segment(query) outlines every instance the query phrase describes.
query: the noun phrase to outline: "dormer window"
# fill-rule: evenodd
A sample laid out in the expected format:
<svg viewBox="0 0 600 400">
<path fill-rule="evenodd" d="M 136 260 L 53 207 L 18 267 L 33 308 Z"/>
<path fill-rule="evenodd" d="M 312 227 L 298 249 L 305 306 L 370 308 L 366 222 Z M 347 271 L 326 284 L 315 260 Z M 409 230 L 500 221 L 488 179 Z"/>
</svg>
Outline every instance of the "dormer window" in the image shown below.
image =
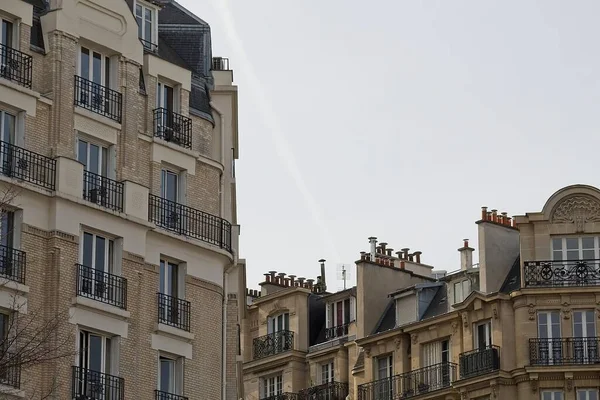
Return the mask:
<svg viewBox="0 0 600 400">
<path fill-rule="evenodd" d="M 471 283 L 469 279 L 466 279 L 459 282 L 454 283 L 453 287 L 454 291 L 454 303 L 458 303 L 463 301 L 470 294 L 471 290 Z"/>
<path fill-rule="evenodd" d="M 157 43 L 158 31 L 157 17 L 158 13 L 156 7 L 151 6 L 150 4 L 140 0 L 136 0 L 134 8 L 135 12 L 135 16 L 138 26 L 138 35 L 145 49 L 152 52 L 156 52 L 158 47 Z"/>
<path fill-rule="evenodd" d="M 346 299 L 328 303 L 326 309 L 326 339 L 329 340 L 338 337 L 344 336 L 348 334 L 348 324 L 355 320 L 355 305 L 354 296 Z"/>
</svg>

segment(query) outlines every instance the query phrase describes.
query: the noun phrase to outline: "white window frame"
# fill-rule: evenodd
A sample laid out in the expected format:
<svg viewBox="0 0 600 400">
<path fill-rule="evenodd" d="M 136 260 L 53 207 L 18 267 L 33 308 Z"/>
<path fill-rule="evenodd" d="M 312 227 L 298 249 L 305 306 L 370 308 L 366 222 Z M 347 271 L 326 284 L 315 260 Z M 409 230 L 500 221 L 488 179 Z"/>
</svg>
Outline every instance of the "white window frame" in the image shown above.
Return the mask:
<svg viewBox="0 0 600 400">
<path fill-rule="evenodd" d="M 268 334 L 270 334 L 284 331 L 289 330 L 289 312 L 285 312 L 281 313 L 270 316 L 267 319 L 267 324 Z M 279 323 L 281 320 L 281 324 Z"/>
<path fill-rule="evenodd" d="M 180 396 L 183 395 L 183 373 L 184 363 L 182 357 L 173 356 L 166 354 L 161 353 L 159 356 L 158 365 L 158 373 L 157 390 Z M 172 381 L 173 387 L 166 391 L 162 389 L 161 384 L 161 380 L 162 372 L 161 368 L 163 359 L 173 362 L 173 370 Z"/>
<path fill-rule="evenodd" d="M 182 186 L 183 181 L 182 177 L 182 173 L 171 168 L 163 166 L 161 170 L 161 185 L 160 189 L 161 193 L 161 198 L 166 199 L 167 189 L 167 184 L 168 180 L 166 179 L 168 175 L 172 175 L 176 177 L 176 183 L 177 187 L 175 191 L 176 197 L 175 202 L 179 204 L 184 204 L 183 200 L 184 196 L 182 194 L 183 189 Z"/>
<path fill-rule="evenodd" d="M 78 45 L 77 60 L 77 70 L 78 76 L 83 78 L 81 71 L 81 61 L 82 49 L 88 50 L 89 54 L 89 72 L 90 74 L 87 79 L 93 83 L 93 54 L 96 53 L 101 56 L 101 63 L 100 61 L 101 69 L 101 81 L 100 85 L 110 88 L 115 84 L 113 77 L 114 64 L 112 59 L 101 51 L 96 50 L 92 46 L 84 45 Z M 109 61 L 109 71 L 108 71 L 110 82 L 106 85 L 106 59 L 110 60 Z"/>
<path fill-rule="evenodd" d="M 325 384 L 330 383 L 334 381 L 334 362 L 331 360 L 324 363 L 321 363 L 320 366 L 319 384 Z"/>
<path fill-rule="evenodd" d="M 394 375 L 393 370 L 393 354 L 384 354 L 386 355 L 379 356 L 375 358 L 376 379 L 382 379 L 391 377 Z M 384 368 L 380 368 L 380 360 L 385 362 Z M 382 376 L 382 370 L 385 370 L 386 376 Z"/>
<path fill-rule="evenodd" d="M 171 112 L 180 113 L 180 103 L 179 99 L 180 95 L 180 88 L 179 84 L 159 79 L 157 83 L 156 98 L 156 108 L 162 108 L 167 109 L 164 103 L 164 87 L 166 86 L 172 89 L 173 97 L 173 107 Z"/>
<path fill-rule="evenodd" d="M 91 144 L 100 148 L 99 157 L 99 171 L 98 175 L 112 179 L 114 179 L 114 167 L 113 146 L 100 141 L 93 137 L 84 134 L 78 133 L 76 144 L 76 157 L 79 161 L 79 143 L 83 142 L 87 144 L 86 151 L 87 151 L 86 158 L 87 162 L 84 166 L 85 170 L 89 171 L 90 161 L 90 152 Z M 106 171 L 102 171 L 102 164 L 105 163 Z M 105 156 L 107 160 L 103 160 Z"/>
<path fill-rule="evenodd" d="M 282 394 L 283 392 L 283 374 L 278 374 L 267 377 L 262 378 L 263 388 L 262 393 L 263 391 L 263 397 L 265 398 Z"/>
<path fill-rule="evenodd" d="M 327 303 L 326 310 L 326 328 L 333 328 L 337 326 L 338 312 L 337 303 L 342 303 L 342 325 L 355 321 L 355 299 L 352 295 L 351 297 L 336 301 Z M 347 321 L 345 320 L 346 310 L 346 305 L 345 301 L 349 299 L 349 320 Z M 332 304 L 333 306 L 333 313 L 332 310 Z"/>
<path fill-rule="evenodd" d="M 594 389 L 588 388 L 590 389 L 578 389 L 577 392 L 576 400 L 599 400 L 598 389 Z"/>
<path fill-rule="evenodd" d="M 11 43 L 6 46 L 19 51 L 20 36 L 19 38 L 20 28 L 20 21 L 16 20 L 10 18 L 5 15 L 0 14 L 0 36 L 2 31 L 1 28 L 3 22 L 5 21 L 12 24 L 12 31 L 11 33 L 12 39 Z M 2 43 L 3 38 L 0 37 L 0 43 Z"/>
<path fill-rule="evenodd" d="M 481 321 L 474 324 L 474 330 L 473 341 L 474 339 L 473 347 L 474 349 L 483 350 L 490 347 L 492 344 L 492 325 L 491 327 L 492 322 L 490 319 L 485 321 Z M 483 326 L 484 328 L 484 334 L 485 348 L 483 349 L 479 348 L 480 341 L 479 332 L 479 328 Z"/>
<path fill-rule="evenodd" d="M 600 236 L 583 235 L 581 236 L 576 236 L 554 237 L 551 238 L 551 252 L 553 261 L 576 261 L 574 260 L 568 260 L 567 256 L 568 252 L 567 245 L 567 241 L 573 239 L 577 239 L 578 243 L 578 256 L 576 260 L 595 260 L 600 259 Z M 583 239 L 587 239 L 589 238 L 593 239 L 594 243 L 593 248 L 583 248 Z M 593 255 L 584 256 L 584 250 L 588 253 L 593 250 Z M 561 244 L 561 249 L 555 248 L 558 240 Z M 561 254 L 561 259 L 557 260 L 555 252 Z"/>
<path fill-rule="evenodd" d="M 81 364 L 82 353 L 87 357 L 87 369 L 89 369 L 89 350 L 82 346 L 81 340 L 81 336 L 87 334 L 87 339 L 86 346 L 89 346 L 89 335 L 93 335 L 99 337 L 101 340 L 102 349 L 101 364 L 101 373 L 116 374 L 117 372 L 112 370 L 113 358 L 115 355 L 113 346 L 117 346 L 117 342 L 116 337 L 112 337 L 88 328 L 81 328 L 78 332 L 78 353 L 80 354 L 77 358 L 78 366 L 82 368 L 85 366 L 79 364 Z M 107 358 L 110 358 L 110 364 L 107 364 Z M 111 349 L 108 348 L 109 342 Z"/>
<path fill-rule="evenodd" d="M 95 231 L 91 229 L 84 228 L 81 232 L 81 244 L 79 247 L 79 259 L 81 264 L 83 265 L 84 255 L 84 242 L 85 234 L 89 234 L 92 235 L 92 265 L 84 265 L 95 270 L 96 270 L 96 238 L 100 237 L 106 240 L 107 244 L 105 250 L 105 267 L 104 271 L 112 274 L 116 273 L 117 258 L 115 254 L 116 252 L 116 240 L 112 237 L 103 233 Z M 112 244 L 112 258 L 109 250 Z"/>
<path fill-rule="evenodd" d="M 154 6 L 149 3 L 142 0 L 134 0 L 133 9 L 133 13 L 137 23 L 139 24 L 138 20 L 137 7 L 140 6 L 142 10 L 142 14 L 140 18 L 142 22 L 142 36 L 140 39 L 146 40 L 145 37 L 145 10 L 147 9 L 151 11 L 152 18 L 151 25 L 151 30 L 152 30 L 150 42 L 155 49 L 158 45 L 158 8 Z"/>
<path fill-rule="evenodd" d="M 540 394 L 540 399 L 543 400 L 564 400 L 564 394 L 562 390 L 542 390 Z"/>
<path fill-rule="evenodd" d="M 468 278 L 454 283 L 453 287 L 454 295 L 454 304 L 462 302 L 471 292 L 471 282 Z M 457 290 L 458 287 L 461 290 Z"/>
<path fill-rule="evenodd" d="M 170 284 L 172 284 L 172 280 L 165 279 L 165 286 L 160 288 L 160 278 L 159 281 L 159 292 L 173 297 L 179 298 L 183 298 L 182 293 L 182 283 L 181 281 L 182 267 L 181 263 L 167 257 L 161 257 L 160 260 L 159 268 L 162 268 L 161 264 L 167 265 L 168 264 L 174 265 L 176 268 L 175 281 L 176 279 L 176 293 L 169 293 L 170 289 L 169 288 Z"/>
</svg>

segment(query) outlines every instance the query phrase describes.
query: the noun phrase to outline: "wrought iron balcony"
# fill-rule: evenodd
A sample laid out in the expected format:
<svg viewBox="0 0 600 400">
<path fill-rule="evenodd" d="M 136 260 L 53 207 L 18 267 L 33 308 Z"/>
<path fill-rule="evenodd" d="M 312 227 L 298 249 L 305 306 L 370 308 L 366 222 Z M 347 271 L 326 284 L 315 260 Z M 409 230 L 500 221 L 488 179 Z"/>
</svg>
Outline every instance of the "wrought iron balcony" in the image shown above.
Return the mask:
<svg viewBox="0 0 600 400">
<path fill-rule="evenodd" d="M 20 389 L 21 383 L 21 368 L 22 364 L 20 355 L 14 353 L 8 352 L 2 353 L 2 367 L 0 367 L 0 385 L 10 386 L 11 388 Z"/>
<path fill-rule="evenodd" d="M 158 293 L 158 322 L 180 329 L 187 331 L 190 331 L 190 311 L 191 305 L 189 301 L 161 293 Z"/>
<path fill-rule="evenodd" d="M 570 338 L 535 338 L 529 339 L 530 363 L 533 366 L 558 365 L 577 365 L 596 364 L 600 363 L 600 338 L 596 337 L 590 337 L 584 338 L 572 337 Z"/>
<path fill-rule="evenodd" d="M 298 392 L 298 400 L 345 400 L 348 395 L 348 383 L 334 382 L 327 383 L 305 389 Z"/>
<path fill-rule="evenodd" d="M 84 171 L 83 194 L 84 199 L 91 202 L 102 206 L 106 208 L 122 212 L 123 210 L 123 202 L 124 184 L 103 176 L 88 171 Z"/>
<path fill-rule="evenodd" d="M 261 397 L 261 400 L 300 400 L 298 394 L 294 393 L 285 392 L 280 394 L 268 396 L 269 397 Z"/>
<path fill-rule="evenodd" d="M 154 136 L 158 137 L 168 142 L 174 143 L 184 148 L 191 149 L 192 145 L 192 123 L 191 119 L 180 114 L 168 110 L 164 108 L 158 108 L 154 110 Z"/>
<path fill-rule="evenodd" d="M 152 53 L 157 53 L 158 51 L 158 44 L 156 44 L 146 40 L 139 38 L 141 39 L 139 39 L 143 46 L 145 51 L 148 51 Z"/>
<path fill-rule="evenodd" d="M 442 363 L 426 367 L 409 372 L 378 380 L 358 386 L 358 400 L 404 399 L 442 389 L 449 387 L 456 378 L 456 364 L 452 363 Z"/>
<path fill-rule="evenodd" d="M 286 330 L 276 332 L 253 339 L 253 359 L 259 359 L 292 350 L 294 346 L 294 332 Z"/>
<path fill-rule="evenodd" d="M 188 397 L 169 393 L 163 391 L 155 390 L 155 400 L 188 400 Z"/>
<path fill-rule="evenodd" d="M 83 368 L 77 366 L 73 366 L 72 375 L 72 396 L 73 400 L 104 400 L 108 399 L 115 400 L 124 400 L 124 380 L 123 378 Z"/>
<path fill-rule="evenodd" d="M 490 372 L 499 370 L 500 366 L 500 356 L 499 358 L 500 348 L 497 346 L 489 346 L 483 349 L 477 349 L 472 351 L 461 353 L 459 357 L 459 362 L 460 378 L 463 379 L 486 374 Z"/>
<path fill-rule="evenodd" d="M 28 182 L 49 190 L 55 190 L 56 174 L 56 160 L 50 158 L 14 145 L 0 140 L 0 173 L 4 175 Z"/>
<path fill-rule="evenodd" d="M 26 259 L 26 253 L 11 247 L 0 245 L 0 277 L 23 284 L 25 283 Z"/>
<path fill-rule="evenodd" d="M 209 243 L 231 252 L 231 224 L 223 218 L 197 210 L 169 200 L 150 194 L 149 197 L 149 220 L 162 228 L 173 232 Z"/>
<path fill-rule="evenodd" d="M 600 286 L 600 260 L 574 260 L 572 261 L 532 261 L 524 263 L 524 277 L 525 287 L 565 287 Z"/>
<path fill-rule="evenodd" d="M 33 62 L 31 56 L 0 43 L 0 77 L 14 82 L 27 88 L 31 88 L 32 84 L 32 68 Z"/>
<path fill-rule="evenodd" d="M 88 298 L 123 309 L 127 308 L 127 281 L 125 278 L 79 264 L 76 264 L 77 270 L 77 295 Z"/>
<path fill-rule="evenodd" d="M 349 335 L 348 334 L 348 330 L 350 322 L 344 324 L 328 328 L 326 328 L 325 333 L 325 339 L 328 340 L 345 336 Z"/>
<path fill-rule="evenodd" d="M 121 124 L 122 114 L 122 94 L 119 92 L 79 76 L 74 76 L 75 82 L 74 104 L 78 106 L 98 114 L 109 118 Z"/>
</svg>

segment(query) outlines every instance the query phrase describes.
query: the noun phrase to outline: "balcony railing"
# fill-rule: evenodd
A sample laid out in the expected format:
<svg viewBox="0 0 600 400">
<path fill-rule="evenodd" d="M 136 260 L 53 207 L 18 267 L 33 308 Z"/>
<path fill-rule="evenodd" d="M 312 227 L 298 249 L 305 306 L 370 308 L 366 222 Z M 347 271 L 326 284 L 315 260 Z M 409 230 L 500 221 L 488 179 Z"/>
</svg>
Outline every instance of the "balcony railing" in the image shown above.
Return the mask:
<svg viewBox="0 0 600 400">
<path fill-rule="evenodd" d="M 229 60 L 228 58 L 220 57 L 213 57 L 212 60 L 212 70 L 215 71 L 229 71 L 230 69 L 230 65 Z"/>
<path fill-rule="evenodd" d="M 157 53 L 158 51 L 158 44 L 156 44 L 146 40 L 140 38 L 140 40 L 145 50 L 153 53 Z"/>
<path fill-rule="evenodd" d="M 460 378 L 463 379 L 486 374 L 500 369 L 500 359 L 499 355 L 500 351 L 499 347 L 495 346 L 489 346 L 483 349 L 477 349 L 472 351 L 461 353 L 459 359 Z"/>
<path fill-rule="evenodd" d="M 297 393 L 292 393 L 287 392 L 283 393 L 259 398 L 262 400 L 300 400 L 300 399 Z"/>
<path fill-rule="evenodd" d="M 31 89 L 32 83 L 32 68 L 33 62 L 31 56 L 10 47 L 0 44 L 0 77 L 15 82 L 20 85 Z"/>
<path fill-rule="evenodd" d="M 156 390 L 155 391 L 155 400 L 188 400 L 188 397 L 180 395 L 172 394 L 167 392 Z"/>
<path fill-rule="evenodd" d="M 173 232 L 209 243 L 231 252 L 231 224 L 223 218 L 210 214 L 201 211 L 151 194 L 149 197 L 149 220 L 162 228 Z"/>
<path fill-rule="evenodd" d="M 5 352 L 2 356 L 0 371 L 0 385 L 10 386 L 11 388 L 20 389 L 21 383 L 21 366 L 22 364 L 20 355 L 13 353 Z"/>
<path fill-rule="evenodd" d="M 8 246 L 0 245 L 0 277 L 23 284 L 25 283 L 26 261 L 26 253 Z"/>
<path fill-rule="evenodd" d="M 525 287 L 565 287 L 600 286 L 600 260 L 574 260 L 572 261 L 539 261 L 525 262 L 524 267 Z"/>
<path fill-rule="evenodd" d="M 50 158 L 14 145 L 0 140 L 0 173 L 4 175 L 32 183 L 43 188 L 51 190 L 55 190 L 56 174 L 56 160 Z"/>
<path fill-rule="evenodd" d="M 119 92 L 79 76 L 74 76 L 75 82 L 74 105 L 84 108 L 93 112 L 109 118 L 121 124 L 122 114 L 122 94 Z"/>
<path fill-rule="evenodd" d="M 305 389 L 298 392 L 298 400 L 345 400 L 348 395 L 348 383 L 334 382 L 327 383 Z"/>
<path fill-rule="evenodd" d="M 123 309 L 127 309 L 127 281 L 125 278 L 79 264 L 77 264 L 77 295 L 88 298 Z"/>
<path fill-rule="evenodd" d="M 258 359 L 282 353 L 293 349 L 294 343 L 294 332 L 286 330 L 276 332 L 253 339 L 253 359 Z"/>
<path fill-rule="evenodd" d="M 190 331 L 190 311 L 191 305 L 189 301 L 161 293 L 158 293 L 158 318 L 159 322 L 180 329 L 187 331 Z"/>
<path fill-rule="evenodd" d="M 404 399 L 422 394 L 431 392 L 449 387 L 456 378 L 456 364 L 452 363 L 441 363 L 435 365 L 419 369 L 403 374 L 396 375 L 389 378 L 384 378 L 358 386 L 358 400 Z"/>
<path fill-rule="evenodd" d="M 84 199 L 91 202 L 106 208 L 122 212 L 123 210 L 123 202 L 124 184 L 103 176 L 88 171 L 84 171 L 83 194 Z"/>
<path fill-rule="evenodd" d="M 158 108 L 154 110 L 154 135 L 168 142 L 174 143 L 184 148 L 191 149 L 192 145 L 192 123 L 191 119 L 180 114 L 168 110 L 164 108 Z"/>
<path fill-rule="evenodd" d="M 124 400 L 124 380 L 123 378 L 83 368 L 77 366 L 73 366 L 72 381 L 72 398 L 75 400 Z"/>
<path fill-rule="evenodd" d="M 350 322 L 344 324 L 328 328 L 326 328 L 325 333 L 325 339 L 328 340 L 345 336 L 349 335 L 348 334 L 348 330 Z"/>
<path fill-rule="evenodd" d="M 596 364 L 600 363 L 600 338 L 596 337 L 579 338 L 575 337 L 569 338 L 535 338 L 529 339 L 530 360 L 530 364 L 535 366 L 556 365 L 577 365 Z"/>
</svg>

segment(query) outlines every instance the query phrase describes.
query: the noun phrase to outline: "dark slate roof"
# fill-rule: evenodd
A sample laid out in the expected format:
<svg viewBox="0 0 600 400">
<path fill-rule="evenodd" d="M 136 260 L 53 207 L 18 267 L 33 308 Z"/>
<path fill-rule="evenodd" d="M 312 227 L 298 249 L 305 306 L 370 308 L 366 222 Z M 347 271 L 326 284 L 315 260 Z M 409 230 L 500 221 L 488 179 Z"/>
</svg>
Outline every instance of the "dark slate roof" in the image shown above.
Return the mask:
<svg viewBox="0 0 600 400">
<path fill-rule="evenodd" d="M 160 12 L 159 19 L 160 24 L 168 24 L 191 25 L 196 25 L 199 23 L 207 23 L 190 13 L 185 11 L 179 7 L 175 6 L 171 1 L 167 2 L 163 2 L 163 8 Z"/>
<path fill-rule="evenodd" d="M 436 293 L 424 314 L 421 320 L 428 319 L 448 312 L 448 307 L 447 290 L 445 285 L 439 287 Z"/>
<path fill-rule="evenodd" d="M 521 275 L 520 260 L 520 254 L 515 260 L 508 274 L 507 275 L 505 280 L 501 287 L 500 292 L 507 294 L 511 292 L 520 288 Z"/>
<path fill-rule="evenodd" d="M 394 299 L 391 299 L 388 304 L 385 310 L 377 324 L 372 334 L 378 333 L 389 330 L 395 328 L 396 324 L 395 301 Z"/>
<path fill-rule="evenodd" d="M 193 70 L 184 59 L 180 57 L 180 56 L 173 48 L 169 46 L 167 42 L 163 39 L 161 35 L 159 35 L 158 40 L 158 56 L 161 58 L 188 70 Z"/>
<path fill-rule="evenodd" d="M 24 0 L 25 2 L 30 4 L 34 6 L 34 8 L 46 9 L 46 2 L 43 0 Z"/>
<path fill-rule="evenodd" d="M 364 351 L 360 351 L 353 369 L 358 369 L 364 367 Z"/>
</svg>

